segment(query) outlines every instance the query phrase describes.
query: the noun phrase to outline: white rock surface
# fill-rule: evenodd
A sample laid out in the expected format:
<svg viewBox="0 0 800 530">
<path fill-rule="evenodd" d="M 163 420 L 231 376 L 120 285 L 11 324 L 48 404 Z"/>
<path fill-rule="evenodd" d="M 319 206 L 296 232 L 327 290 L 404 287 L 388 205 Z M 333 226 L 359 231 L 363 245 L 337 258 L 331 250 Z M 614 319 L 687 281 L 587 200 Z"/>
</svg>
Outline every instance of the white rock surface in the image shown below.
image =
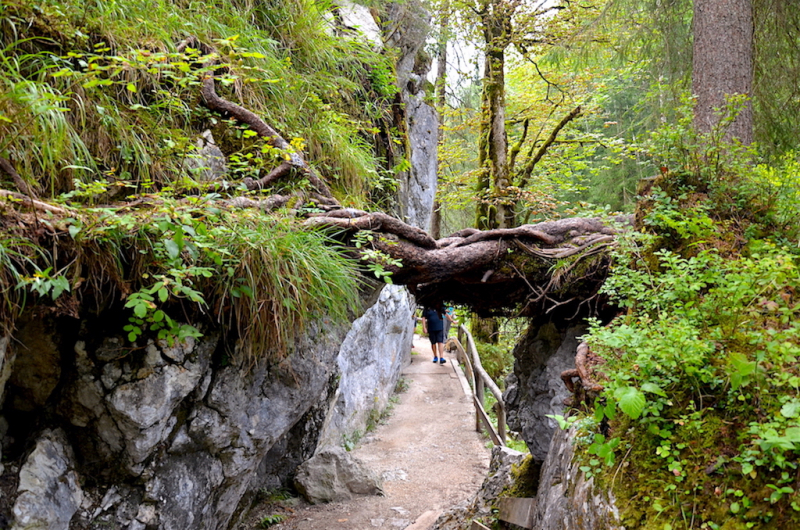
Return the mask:
<svg viewBox="0 0 800 530">
<path fill-rule="evenodd" d="M 346 0 L 337 0 L 333 3 L 338 6 L 338 13 L 340 20 L 340 24 L 345 28 L 353 31 L 372 46 L 373 49 L 380 50 L 383 46 L 382 32 L 375 20 L 369 8 L 360 4 Z"/>
<path fill-rule="evenodd" d="M 363 431 L 371 410 L 382 411 L 386 406 L 403 368 L 410 360 L 413 336 L 413 302 L 405 287 L 387 285 L 382 290 L 377 302 L 355 321 L 343 342 L 336 360 L 341 377 L 327 420 L 320 435 L 319 447 L 341 445 L 343 436 L 349 435 L 358 430 Z"/>
<path fill-rule="evenodd" d="M 34 449 L 26 460 L 20 471 L 19 478 L 18 495 L 13 508 L 14 521 L 11 530 L 35 529 L 48 530 L 67 530 L 71 519 L 80 507 L 83 497 L 77 474 L 74 470 L 75 464 L 72 450 L 62 430 L 45 430 L 38 440 Z"/>
<path fill-rule="evenodd" d="M 380 478 L 360 461 L 340 447 L 330 447 L 318 453 L 299 467 L 295 480 L 295 485 L 308 501 L 314 504 L 351 500 L 354 495 L 383 495 L 382 486 Z"/>
</svg>

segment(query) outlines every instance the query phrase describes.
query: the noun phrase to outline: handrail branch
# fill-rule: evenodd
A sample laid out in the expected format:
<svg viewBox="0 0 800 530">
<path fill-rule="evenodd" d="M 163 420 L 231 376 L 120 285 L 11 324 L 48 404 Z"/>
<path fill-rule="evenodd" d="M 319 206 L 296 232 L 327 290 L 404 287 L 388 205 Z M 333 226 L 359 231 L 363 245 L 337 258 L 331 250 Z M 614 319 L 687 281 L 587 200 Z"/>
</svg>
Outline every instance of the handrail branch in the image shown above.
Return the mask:
<svg viewBox="0 0 800 530">
<path fill-rule="evenodd" d="M 482 366 L 473 337 L 463 324 L 458 326 L 458 338 L 447 339 L 453 340 L 459 354 L 459 360 L 463 359 L 467 374 L 473 390 L 473 399 L 476 409 L 476 430 L 480 431 L 483 424 L 486 428 L 495 445 L 505 446 L 506 430 L 505 420 L 506 416 L 505 406 L 503 402 L 502 393 L 497 385 Z M 496 400 L 495 407 L 498 425 L 496 429 L 491 423 L 484 407 L 484 387 L 488 388 Z M 462 336 L 466 338 L 467 348 L 465 349 L 460 339 Z"/>
</svg>

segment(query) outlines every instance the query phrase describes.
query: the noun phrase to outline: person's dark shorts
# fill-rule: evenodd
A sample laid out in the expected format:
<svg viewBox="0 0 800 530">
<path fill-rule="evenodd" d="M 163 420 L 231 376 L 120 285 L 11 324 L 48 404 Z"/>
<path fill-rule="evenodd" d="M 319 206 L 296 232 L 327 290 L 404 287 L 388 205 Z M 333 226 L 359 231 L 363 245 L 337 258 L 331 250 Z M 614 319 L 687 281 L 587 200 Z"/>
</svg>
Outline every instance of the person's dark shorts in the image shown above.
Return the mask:
<svg viewBox="0 0 800 530">
<path fill-rule="evenodd" d="M 444 342 L 444 330 L 439 330 L 437 331 L 429 331 L 428 335 L 432 346 L 433 345 Z"/>
</svg>

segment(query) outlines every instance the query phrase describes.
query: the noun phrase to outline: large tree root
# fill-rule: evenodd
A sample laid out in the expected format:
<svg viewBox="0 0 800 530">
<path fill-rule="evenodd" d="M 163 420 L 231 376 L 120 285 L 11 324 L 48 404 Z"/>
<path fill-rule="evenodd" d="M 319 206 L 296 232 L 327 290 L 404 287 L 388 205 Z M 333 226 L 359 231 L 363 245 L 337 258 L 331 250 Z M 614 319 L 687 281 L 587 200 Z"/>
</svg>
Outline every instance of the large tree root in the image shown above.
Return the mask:
<svg viewBox="0 0 800 530">
<path fill-rule="evenodd" d="M 219 96 L 216 91 L 214 74 L 211 68 L 215 63 L 209 60 L 203 65 L 208 72 L 203 78 L 201 89 L 201 93 L 204 103 L 210 110 L 231 116 L 238 121 L 247 125 L 261 137 L 265 138 L 271 146 L 283 151 L 289 158 L 260 180 L 245 179 L 245 183 L 249 190 L 261 189 L 278 179 L 287 175 L 294 171 L 298 171 L 303 174 L 314 188 L 329 201 L 336 202 L 329 188 L 325 182 L 297 151 L 272 127 L 250 110 Z M 196 37 L 192 36 L 184 40 L 177 45 L 177 51 L 183 53 L 190 49 L 194 49 L 206 56 L 218 55 L 214 48 L 199 41 Z"/>
<path fill-rule="evenodd" d="M 617 229 L 595 218 L 575 218 L 524 226 L 513 229 L 499 229 L 482 232 L 472 229 L 435 241 L 422 231 L 384 214 L 350 210 L 341 210 L 307 219 L 306 225 L 312 227 L 332 227 L 349 237 L 362 230 L 369 230 L 381 235 L 372 239 L 372 247 L 403 266 L 387 264 L 385 268 L 393 273 L 392 282 L 409 286 L 421 302 L 438 299 L 468 306 L 482 315 L 499 314 L 573 316 L 595 304 L 595 309 L 604 302 L 597 293 L 607 274 L 608 258 L 605 251 L 612 242 Z M 617 220 L 630 224 L 630 218 L 624 217 Z"/>
<path fill-rule="evenodd" d="M 604 388 L 594 377 L 594 367 L 597 363 L 590 359 L 591 352 L 587 343 L 583 341 L 578 347 L 576 351 L 575 364 L 576 368 L 563 371 L 560 376 L 568 390 L 573 395 L 570 401 L 569 405 L 576 406 L 582 402 L 588 402 L 592 400 L 600 394 Z"/>
</svg>

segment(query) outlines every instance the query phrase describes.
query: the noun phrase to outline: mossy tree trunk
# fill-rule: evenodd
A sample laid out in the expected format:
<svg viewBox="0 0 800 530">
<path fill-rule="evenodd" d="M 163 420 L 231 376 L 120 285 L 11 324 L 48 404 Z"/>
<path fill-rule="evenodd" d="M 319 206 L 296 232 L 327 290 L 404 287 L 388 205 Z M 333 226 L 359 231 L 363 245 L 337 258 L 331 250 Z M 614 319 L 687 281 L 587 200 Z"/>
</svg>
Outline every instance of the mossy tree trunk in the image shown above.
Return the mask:
<svg viewBox="0 0 800 530">
<path fill-rule="evenodd" d="M 480 129 L 479 133 L 478 160 L 480 170 L 477 188 L 479 200 L 476 213 L 476 228 L 484 230 L 515 227 L 513 204 L 506 196 L 510 181 L 508 159 L 508 141 L 506 128 L 505 99 L 505 53 L 512 40 L 512 18 L 518 4 L 514 1 L 504 2 L 488 1 L 483 4 L 481 23 L 484 39 L 484 70 Z M 494 319 L 484 319 L 474 315 L 471 319 L 471 332 L 480 342 L 497 343 L 498 322 Z"/>
</svg>

